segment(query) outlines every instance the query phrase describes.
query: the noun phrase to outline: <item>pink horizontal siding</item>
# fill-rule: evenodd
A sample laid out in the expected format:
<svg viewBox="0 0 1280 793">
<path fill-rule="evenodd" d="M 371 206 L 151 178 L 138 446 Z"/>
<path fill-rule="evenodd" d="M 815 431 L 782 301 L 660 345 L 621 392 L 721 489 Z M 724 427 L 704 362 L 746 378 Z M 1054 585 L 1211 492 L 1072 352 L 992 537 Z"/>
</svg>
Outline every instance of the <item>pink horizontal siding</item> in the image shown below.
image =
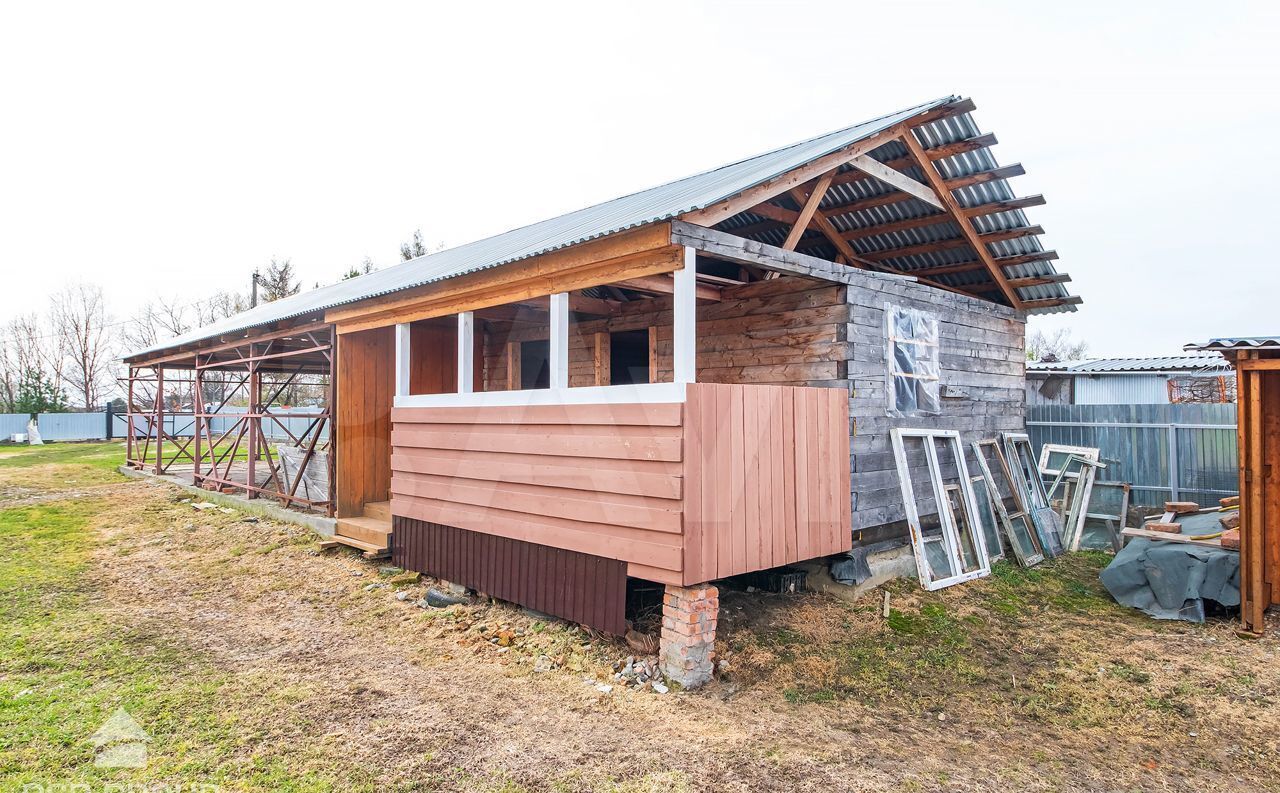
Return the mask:
<svg viewBox="0 0 1280 793">
<path fill-rule="evenodd" d="M 686 403 L 466 408 L 398 408 L 393 411 L 392 510 L 394 515 L 625 561 L 630 575 L 666 583 L 694 583 L 843 551 L 850 547 L 847 393 L 843 390 L 773 386 L 690 384 Z"/>
</svg>

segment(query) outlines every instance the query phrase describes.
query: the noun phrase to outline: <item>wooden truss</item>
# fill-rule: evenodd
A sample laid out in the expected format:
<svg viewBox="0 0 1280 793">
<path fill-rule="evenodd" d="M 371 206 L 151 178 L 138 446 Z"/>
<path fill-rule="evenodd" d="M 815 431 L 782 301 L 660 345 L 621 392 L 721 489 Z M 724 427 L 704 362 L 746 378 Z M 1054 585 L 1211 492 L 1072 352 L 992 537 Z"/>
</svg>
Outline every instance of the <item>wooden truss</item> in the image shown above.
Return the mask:
<svg viewBox="0 0 1280 793">
<path fill-rule="evenodd" d="M 1078 298 L 1032 299 L 1021 297 L 1020 289 L 1070 281 L 1068 275 L 1010 276 L 1008 268 L 1058 258 L 1055 251 L 1039 251 L 1005 257 L 994 254 L 989 245 L 1043 234 L 1043 227 L 1031 226 L 981 233 L 973 219 L 1044 204 L 1044 197 L 1037 195 L 963 206 L 952 191 L 1024 174 L 1022 164 L 1002 166 L 953 178 L 944 177 L 936 162 L 996 144 L 993 134 L 925 148 L 916 132 L 921 126 L 974 109 L 971 101 L 963 100 L 920 115 L 746 191 L 733 198 L 683 216 L 684 221 L 710 227 L 736 215 L 753 216 L 761 220 L 722 229 L 746 238 L 786 231 L 782 249 L 801 252 L 819 247 L 835 251 L 834 261 L 844 265 L 912 276 L 933 286 L 973 296 L 996 299 L 1018 309 L 1031 309 L 1078 302 Z M 851 229 L 833 219 L 852 213 L 906 202 L 923 204 L 924 214 Z M 937 239 L 860 253 L 854 243 L 894 233 L 938 227 Z M 869 180 L 889 189 L 854 200 L 832 201 L 834 187 Z M 902 261 L 906 257 L 958 251 L 971 254 L 965 261 L 921 267 Z M 907 149 L 906 155 L 880 160 L 870 154 L 876 149 L 895 140 Z M 938 279 L 947 275 L 984 273 L 986 281 L 971 278 L 951 285 Z M 914 169 L 923 176 L 923 182 L 909 175 L 905 170 Z"/>
</svg>

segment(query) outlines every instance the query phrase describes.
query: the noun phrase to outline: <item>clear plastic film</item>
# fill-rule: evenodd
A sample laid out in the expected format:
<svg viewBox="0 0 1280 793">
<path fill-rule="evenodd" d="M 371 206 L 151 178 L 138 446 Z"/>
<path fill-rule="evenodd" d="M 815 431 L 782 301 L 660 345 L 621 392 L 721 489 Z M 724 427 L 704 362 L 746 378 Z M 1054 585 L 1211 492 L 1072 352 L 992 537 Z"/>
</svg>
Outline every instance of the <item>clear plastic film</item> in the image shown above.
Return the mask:
<svg viewBox="0 0 1280 793">
<path fill-rule="evenodd" d="M 886 389 L 888 414 L 897 417 L 935 416 L 941 412 L 938 321 L 936 316 L 925 311 L 887 304 L 885 308 L 888 365 Z"/>
</svg>

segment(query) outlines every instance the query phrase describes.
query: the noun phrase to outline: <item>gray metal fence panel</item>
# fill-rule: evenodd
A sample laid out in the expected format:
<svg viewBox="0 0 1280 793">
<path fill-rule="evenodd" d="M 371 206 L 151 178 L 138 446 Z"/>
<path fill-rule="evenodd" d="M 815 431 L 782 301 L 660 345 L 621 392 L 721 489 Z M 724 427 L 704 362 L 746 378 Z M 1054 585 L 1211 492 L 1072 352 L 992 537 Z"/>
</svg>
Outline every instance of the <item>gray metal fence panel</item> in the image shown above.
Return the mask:
<svg viewBox="0 0 1280 793">
<path fill-rule="evenodd" d="M 1134 486 L 1133 503 L 1150 507 L 1168 500 L 1190 500 L 1207 503 L 1238 492 L 1238 463 L 1235 404 L 1127 404 L 1123 405 L 1029 405 L 1027 409 L 1027 430 L 1037 451 L 1046 442 L 1099 448 L 1108 468 L 1099 475 L 1100 481 L 1129 482 Z"/>
<path fill-rule="evenodd" d="M 0 414 L 0 440 L 8 440 L 14 433 L 26 433 L 27 427 L 30 416 L 24 413 L 14 413 L 12 414 Z"/>
<path fill-rule="evenodd" d="M 94 413 L 47 413 L 38 415 L 37 424 L 42 440 L 49 441 L 90 440 L 106 439 L 106 412 L 96 412 Z"/>
</svg>

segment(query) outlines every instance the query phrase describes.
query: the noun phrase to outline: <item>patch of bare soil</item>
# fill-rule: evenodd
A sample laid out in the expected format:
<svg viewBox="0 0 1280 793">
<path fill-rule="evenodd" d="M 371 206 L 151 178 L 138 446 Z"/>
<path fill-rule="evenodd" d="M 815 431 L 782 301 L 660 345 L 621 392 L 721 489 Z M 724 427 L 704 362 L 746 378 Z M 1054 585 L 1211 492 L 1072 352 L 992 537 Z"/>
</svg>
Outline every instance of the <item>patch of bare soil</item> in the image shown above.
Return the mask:
<svg viewBox="0 0 1280 793">
<path fill-rule="evenodd" d="M 729 658 L 729 673 L 701 692 L 634 692 L 612 681 L 612 663 L 629 654 L 623 644 L 501 604 L 485 603 L 440 610 L 418 608 L 421 583 L 402 601 L 378 565 L 346 553 L 320 554 L 305 529 L 211 510 L 196 512 L 165 484 L 134 482 L 105 496 L 116 503 L 98 526 L 104 542 L 94 573 L 112 618 L 204 654 L 244 686 L 225 692 L 227 709 L 245 736 L 240 753 L 324 764 L 336 758 L 372 773 L 379 787 L 403 789 L 477 789 L 799 791 L 929 790 L 1276 790 L 1280 679 L 1275 640 L 1241 642 L 1228 625 L 1166 626 L 1092 603 L 1073 609 L 1029 599 L 1012 610 L 984 581 L 926 598 L 904 585 L 894 590 L 894 616 L 885 621 L 878 596 L 853 606 L 822 596 L 725 595 L 720 651 Z"/>
</svg>

